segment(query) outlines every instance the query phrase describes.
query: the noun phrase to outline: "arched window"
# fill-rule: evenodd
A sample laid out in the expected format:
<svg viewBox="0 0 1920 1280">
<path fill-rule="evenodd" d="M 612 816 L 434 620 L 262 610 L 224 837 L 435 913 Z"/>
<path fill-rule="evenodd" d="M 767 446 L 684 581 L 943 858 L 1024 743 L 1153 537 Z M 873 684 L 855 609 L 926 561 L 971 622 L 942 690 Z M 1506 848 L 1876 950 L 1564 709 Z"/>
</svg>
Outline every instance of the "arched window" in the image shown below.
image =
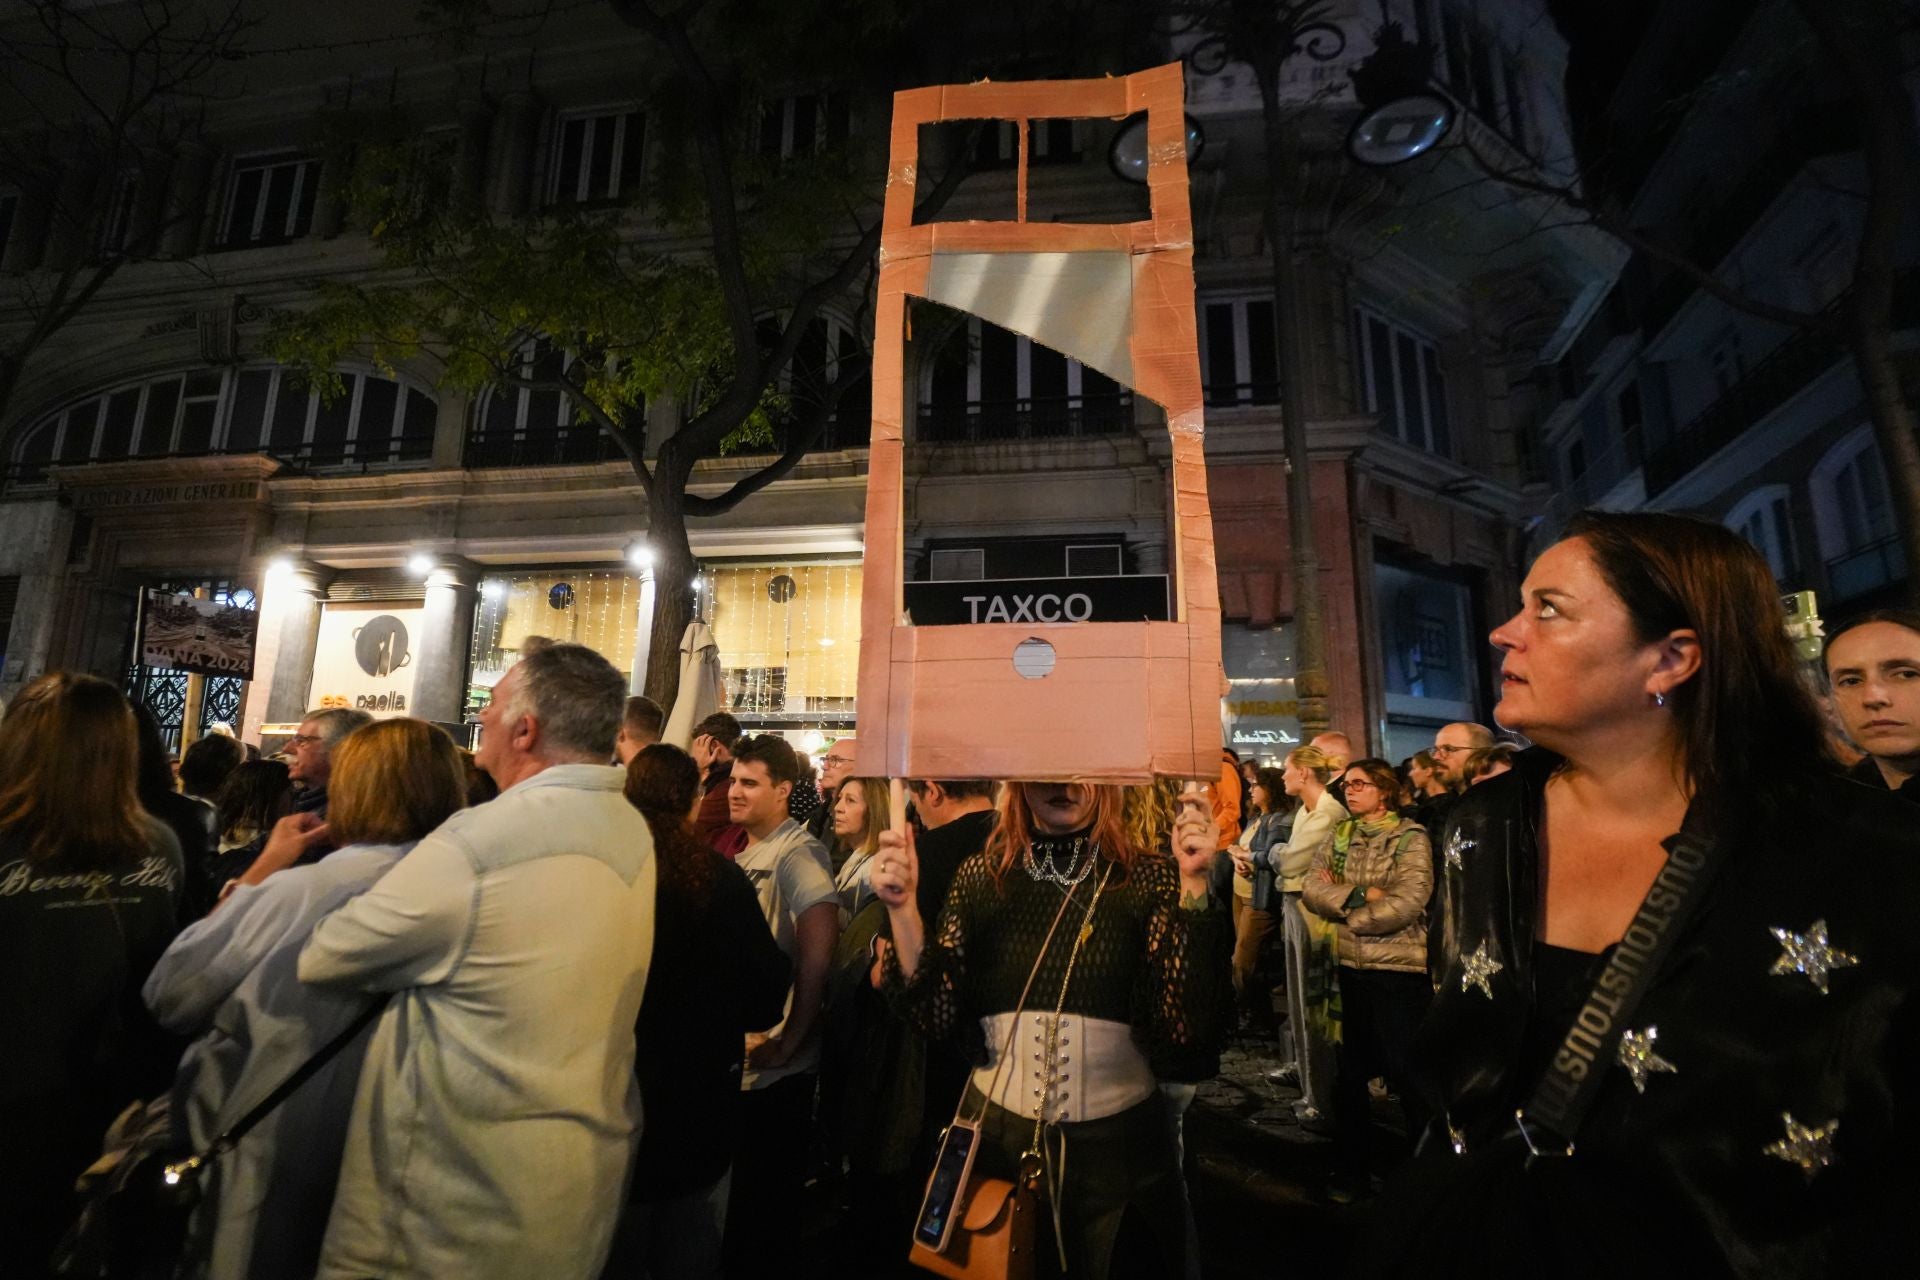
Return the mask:
<svg viewBox="0 0 1920 1280">
<path fill-rule="evenodd" d="M 342 393 L 328 401 L 294 370 L 271 365 L 190 370 L 94 393 L 48 414 L 23 432 L 11 451 L 9 480 L 16 483 L 44 482 L 47 466 L 156 457 L 263 452 L 306 466 L 357 466 L 423 461 L 431 457 L 436 404 L 432 391 L 408 378 L 392 379 L 368 370 L 341 369 Z"/>
<path fill-rule="evenodd" d="M 471 467 L 592 463 L 620 456 L 618 446 L 604 435 L 595 421 L 582 421 L 570 396 L 552 387 L 504 386 L 489 389 L 476 403 L 472 430 L 467 441 L 464 460 Z M 521 357 L 518 376 L 530 380 L 556 380 L 567 371 L 578 357 L 544 338 L 528 345 Z"/>
<path fill-rule="evenodd" d="M 1739 533 L 1763 553 L 1776 580 L 1784 585 L 1796 574 L 1798 566 L 1797 550 L 1791 523 L 1790 490 L 1785 484 L 1762 487 L 1746 496 L 1728 513 L 1725 522 L 1728 527 Z"/>
<path fill-rule="evenodd" d="M 858 376 L 867 368 L 871 355 L 859 333 L 840 317 L 831 313 L 818 316 L 809 323 L 790 362 L 778 374 L 777 389 L 790 400 L 792 418 L 800 418 L 821 403 L 832 387 L 844 377 Z M 870 440 L 871 378 L 860 377 L 860 381 L 842 392 L 815 448 L 840 449 L 865 447 Z M 756 325 L 763 350 L 770 347 L 780 334 L 780 320 L 775 317 L 764 317 Z"/>
<path fill-rule="evenodd" d="M 1827 569 L 1829 595 L 1835 604 L 1858 596 L 1900 577 L 1907 571 L 1884 467 L 1870 427 L 1862 426 L 1837 443 L 1813 469 L 1811 486 L 1817 529 Z"/>
</svg>

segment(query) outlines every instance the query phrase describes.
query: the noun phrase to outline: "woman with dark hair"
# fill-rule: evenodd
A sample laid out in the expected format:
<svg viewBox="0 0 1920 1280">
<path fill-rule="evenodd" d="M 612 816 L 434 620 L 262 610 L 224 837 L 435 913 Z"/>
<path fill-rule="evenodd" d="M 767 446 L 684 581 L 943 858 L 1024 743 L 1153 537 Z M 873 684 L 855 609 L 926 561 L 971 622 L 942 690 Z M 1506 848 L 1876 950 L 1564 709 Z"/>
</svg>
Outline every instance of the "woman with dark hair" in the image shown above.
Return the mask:
<svg viewBox="0 0 1920 1280">
<path fill-rule="evenodd" d="M 0 1122 L 6 1127 L 0 1170 L 0 1276 L 45 1276 L 51 1247 L 74 1218 L 74 1180 L 98 1155 L 105 1128 L 128 1103 L 163 1090 L 178 1046 L 160 1033 L 139 1002 L 139 986 L 177 929 L 181 859 L 176 837 L 141 807 L 135 785 L 139 743 L 130 704 L 112 685 L 91 676 L 53 673 L 29 683 L 0 720 L 0 1075 Z"/>
<path fill-rule="evenodd" d="M 132 703 L 138 736 L 137 792 L 141 806 L 173 833 L 181 848 L 184 872 L 181 888 L 181 923 L 188 923 L 203 916 L 213 904 L 219 886 L 214 883 L 213 865 L 217 817 L 212 805 L 177 791 L 172 764 L 159 724 L 148 708 L 138 703 Z"/>
<path fill-rule="evenodd" d="M 225 856 L 263 840 L 277 821 L 291 811 L 293 788 L 287 763 L 277 760 L 259 760 L 242 763 L 229 776 L 216 802 L 216 824 L 219 834 L 213 872 L 216 892 L 229 880 L 244 872 L 251 858 L 230 859 Z"/>
<path fill-rule="evenodd" d="M 1347 1202 L 1369 1191 L 1370 1079 L 1381 1075 L 1400 1092 L 1411 1136 L 1420 1133 L 1426 1115 L 1409 1092 L 1409 1050 L 1427 1003 L 1426 910 L 1433 879 L 1428 833 L 1402 815 L 1398 778 L 1388 761 L 1370 758 L 1351 763 L 1343 773 L 1348 814 L 1314 857 L 1302 895 L 1303 905 L 1324 924 L 1313 930 L 1306 1011 L 1324 1037 L 1337 1044 L 1332 1099 L 1337 1172 L 1328 1193 L 1335 1202 Z"/>
<path fill-rule="evenodd" d="M 975 1172 L 1013 1179 L 1038 1132 L 1047 1167 L 1046 1187 L 1061 1253 L 1042 1245 L 1038 1259 L 1044 1275 L 1062 1255 L 1066 1274 L 1097 1280 L 1123 1275 L 1172 1276 L 1185 1272 L 1185 1199 L 1172 1122 L 1157 1081 L 1192 1082 L 1216 1062 L 1230 1012 L 1231 919 L 1208 885 L 1220 838 L 1206 789 L 1196 783 L 1183 792 L 1167 856 L 1136 848 L 1126 839 L 1122 788 L 1068 783 L 1016 783 L 1005 787 L 997 825 L 984 850 L 962 864 L 936 927 L 929 937 L 915 895 L 918 868 L 912 841 L 887 832 L 875 861 L 873 889 L 888 908 L 893 942 L 884 971 L 896 1007 L 927 1037 L 962 1040 L 976 1064 L 966 1100 L 985 1115 Z"/>
<path fill-rule="evenodd" d="M 646 1120 L 629 1184 L 629 1200 L 603 1277 L 718 1277 L 731 1154 L 736 1149 L 741 1112 L 741 1066 L 747 1033 L 764 1031 L 781 1020 L 791 982 L 791 964 L 774 941 L 746 872 L 695 837 L 691 821 L 703 796 L 700 769 L 686 751 L 658 742 L 641 749 L 628 763 L 625 795 L 646 819 L 655 843 L 657 875 L 654 945 L 646 995 L 636 1026 L 636 1068 Z"/>
<path fill-rule="evenodd" d="M 1497 720 L 1540 744 L 1460 798 L 1443 845 L 1434 949 L 1438 989 L 1415 1050 L 1437 1114 L 1428 1142 L 1368 1242 L 1364 1271 L 1498 1276 L 1659 1274 L 1846 1275 L 1911 1264 L 1906 1222 L 1920 1187 L 1920 1115 L 1913 1106 L 1920 1027 L 1920 941 L 1911 922 L 1920 894 L 1920 832 L 1904 805 L 1835 778 L 1820 713 L 1801 680 L 1768 566 L 1752 546 L 1720 525 L 1661 513 L 1582 513 L 1530 569 L 1518 614 L 1491 634 L 1504 656 Z"/>
<path fill-rule="evenodd" d="M 186 796 L 214 804 L 225 781 L 239 765 L 247 759 L 245 748 L 235 739 L 222 733 L 209 733 L 196 740 L 182 755 L 179 768 L 180 791 Z"/>
<path fill-rule="evenodd" d="M 174 1092 L 178 1136 L 198 1150 L 235 1122 L 368 1007 L 368 996 L 298 981 L 297 957 L 320 919 L 372 886 L 423 838 L 464 805 L 465 779 L 452 738 L 426 721 L 398 718 L 373 723 L 347 735 L 332 749 L 327 825 L 305 813 L 282 818 L 236 888 L 208 918 L 183 931 L 145 983 L 147 1004 L 169 1030 L 198 1037 L 183 1057 Z M 194 1220 L 187 1276 L 273 1276 L 296 1280 L 314 1275 L 337 1181 L 370 1025 L 208 1170 Z M 339 847 L 322 861 L 295 865 L 321 839 Z"/>
</svg>

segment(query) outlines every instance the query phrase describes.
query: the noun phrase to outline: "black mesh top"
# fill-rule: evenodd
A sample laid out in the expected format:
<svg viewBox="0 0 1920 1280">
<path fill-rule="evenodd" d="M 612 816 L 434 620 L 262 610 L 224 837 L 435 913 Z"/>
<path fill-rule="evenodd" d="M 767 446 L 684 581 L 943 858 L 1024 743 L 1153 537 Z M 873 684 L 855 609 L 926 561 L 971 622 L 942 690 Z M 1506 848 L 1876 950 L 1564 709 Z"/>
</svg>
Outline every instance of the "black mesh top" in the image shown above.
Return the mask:
<svg viewBox="0 0 1920 1280">
<path fill-rule="evenodd" d="M 1181 908 L 1178 869 L 1169 856 L 1138 857 L 1130 874 L 1105 858 L 1072 892 L 1073 897 L 1027 999 L 1027 1011 L 1051 1013 L 1059 1002 L 1061 980 L 1100 875 L 1113 867 L 1064 1001 L 1064 1012 L 1128 1024 L 1158 1077 L 1178 1082 L 1214 1076 L 1230 1013 L 1232 929 L 1225 903 L 1215 899 L 1199 910 Z M 886 977 L 889 996 L 900 1014 L 930 1038 L 957 1040 L 976 1064 L 988 1058 L 979 1019 L 1014 1010 L 1067 889 L 1050 881 L 1036 881 L 1017 862 L 997 884 L 985 852 L 963 861 L 938 923 L 931 931 L 914 978 L 904 981 L 894 953 L 889 953 Z M 1080 835 L 1034 837 L 1035 855 L 1067 866 Z"/>
</svg>

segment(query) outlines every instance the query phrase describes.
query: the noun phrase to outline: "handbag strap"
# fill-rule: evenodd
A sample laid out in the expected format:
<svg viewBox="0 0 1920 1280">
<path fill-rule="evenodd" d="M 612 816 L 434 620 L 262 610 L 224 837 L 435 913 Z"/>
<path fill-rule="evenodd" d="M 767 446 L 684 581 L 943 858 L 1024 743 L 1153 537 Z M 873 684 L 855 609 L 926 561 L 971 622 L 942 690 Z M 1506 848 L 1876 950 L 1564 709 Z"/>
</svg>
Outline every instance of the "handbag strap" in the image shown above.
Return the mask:
<svg viewBox="0 0 1920 1280">
<path fill-rule="evenodd" d="M 369 1025 L 386 1007 L 391 997 L 382 997 L 357 1013 L 351 1022 L 278 1084 L 269 1094 L 210 1142 L 203 1150 L 167 1167 L 165 1174 L 168 1183 L 176 1183 L 184 1176 L 194 1173 L 235 1146 L 237 1142 L 308 1080 L 331 1061 Z"/>
<path fill-rule="evenodd" d="M 1017 1039 L 1020 1014 L 1024 1012 L 1035 981 L 1048 953 L 1068 906 L 1073 901 L 1074 889 L 1070 888 L 1063 897 L 1035 959 L 1014 1010 L 1006 1040 L 998 1057 L 985 1097 L 972 1115 L 968 1115 L 966 1091 L 963 1091 L 955 1112 L 955 1120 L 970 1120 L 977 1123 L 984 1118 L 986 1106 L 997 1092 L 1000 1081 Z M 1096 888 L 1095 903 L 1105 883 L 1104 873 L 1100 886 Z M 1099 854 L 1096 845 L 1091 851 L 1097 860 Z"/>
<path fill-rule="evenodd" d="M 1704 832 L 1691 809 L 1681 831 L 1666 842 L 1668 857 L 1525 1105 L 1515 1112 L 1516 1127 L 1532 1158 L 1572 1156 L 1575 1136 L 1608 1077 L 1607 1060 L 1687 924 L 1697 912 L 1717 871 L 1724 863 L 1728 841 Z"/>
</svg>

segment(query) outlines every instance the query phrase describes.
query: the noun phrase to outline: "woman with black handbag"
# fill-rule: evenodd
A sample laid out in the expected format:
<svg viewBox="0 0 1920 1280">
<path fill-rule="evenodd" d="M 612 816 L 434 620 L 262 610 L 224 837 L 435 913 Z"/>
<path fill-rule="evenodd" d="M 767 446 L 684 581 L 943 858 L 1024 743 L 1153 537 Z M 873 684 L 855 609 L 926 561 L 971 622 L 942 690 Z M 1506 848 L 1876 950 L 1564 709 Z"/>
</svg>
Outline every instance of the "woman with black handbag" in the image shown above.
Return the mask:
<svg viewBox="0 0 1920 1280">
<path fill-rule="evenodd" d="M 172 833 L 143 811 L 136 793 L 137 738 L 132 708 L 117 688 L 95 677 L 55 672 L 29 683 L 0 719 L 0 1025 L 6 1040 L 0 1056 L 0 1152 L 0 1275 L 33 1280 L 48 1273 L 53 1246 L 77 1213 L 74 1182 L 99 1153 L 101 1136 L 121 1108 L 164 1087 L 179 1048 L 149 1020 L 139 1001 L 139 985 L 176 931 L 183 871 L 179 845 Z"/>
<path fill-rule="evenodd" d="M 1503 654 L 1498 721 L 1541 744 L 1461 797 L 1441 842 L 1434 950 L 1438 990 L 1413 1052 L 1436 1114 L 1423 1151 L 1391 1191 L 1359 1257 L 1362 1273 L 1558 1277 L 1641 1275 L 1831 1276 L 1911 1269 L 1907 1223 L 1920 1186 L 1920 941 L 1911 924 L 1920 893 L 1920 828 L 1899 802 L 1836 776 L 1821 714 L 1801 682 L 1766 561 L 1744 540 L 1717 524 L 1665 514 L 1582 513 L 1530 569 L 1518 614 L 1491 634 Z"/>
<path fill-rule="evenodd" d="M 1047 1275 L 1058 1261 L 1066 1274 L 1091 1280 L 1183 1274 L 1186 1248 L 1179 1161 L 1158 1080 L 1194 1080 L 1217 1055 L 1230 1018 L 1232 930 L 1226 906 L 1209 893 L 1209 876 L 1219 843 L 1205 791 L 1194 785 L 1183 795 L 1168 857 L 1133 848 L 1124 835 L 1122 789 L 1078 784 L 1026 783 L 1005 787 L 998 823 L 984 850 L 962 864 L 936 927 L 928 936 L 915 897 L 917 866 L 911 840 L 888 832 L 875 859 L 873 891 L 888 906 L 893 944 L 886 962 L 887 984 L 897 1009 L 929 1037 L 959 1037 L 977 1065 L 961 1111 L 979 1120 L 974 1178 L 1037 1179 L 1057 1243 L 1027 1253 Z M 964 1192 L 946 1219 L 965 1218 Z"/>
</svg>

